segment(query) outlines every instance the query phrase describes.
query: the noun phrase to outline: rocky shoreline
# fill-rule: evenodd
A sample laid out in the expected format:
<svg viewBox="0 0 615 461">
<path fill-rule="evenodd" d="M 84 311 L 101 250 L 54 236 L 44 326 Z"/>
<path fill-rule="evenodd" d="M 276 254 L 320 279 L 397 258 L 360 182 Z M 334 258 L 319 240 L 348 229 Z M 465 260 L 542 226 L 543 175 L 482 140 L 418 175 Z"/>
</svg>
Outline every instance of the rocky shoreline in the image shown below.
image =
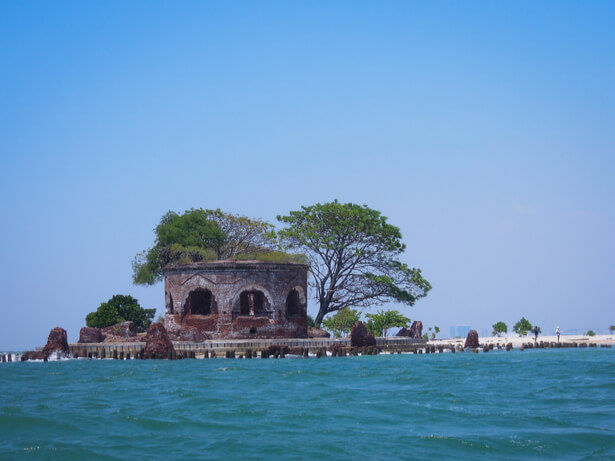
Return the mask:
<svg viewBox="0 0 615 461">
<path fill-rule="evenodd" d="M 475 330 L 470 331 L 466 339 L 437 339 L 428 341 L 418 338 L 415 331 L 388 338 L 374 338 L 360 321 L 356 323 L 349 337 L 340 339 L 332 339 L 324 335 L 317 335 L 310 338 L 241 340 L 194 340 L 193 335 L 169 335 L 162 323 L 153 324 L 144 335 L 135 333 L 130 321 L 102 329 L 85 327 L 81 329 L 79 343 L 68 343 L 66 331 L 58 326 L 51 330 L 46 345 L 39 350 L 22 353 L 0 353 L 0 362 L 64 360 L 71 359 L 161 359 L 208 358 L 283 358 L 287 355 L 308 358 L 410 353 L 417 354 L 468 352 L 488 352 L 496 350 L 510 351 L 516 349 L 523 351 L 527 349 L 590 348 L 611 348 L 615 341 L 615 335 L 562 335 L 559 339 L 555 336 L 540 336 L 535 342 L 533 337 L 495 337 L 479 338 Z"/>
</svg>

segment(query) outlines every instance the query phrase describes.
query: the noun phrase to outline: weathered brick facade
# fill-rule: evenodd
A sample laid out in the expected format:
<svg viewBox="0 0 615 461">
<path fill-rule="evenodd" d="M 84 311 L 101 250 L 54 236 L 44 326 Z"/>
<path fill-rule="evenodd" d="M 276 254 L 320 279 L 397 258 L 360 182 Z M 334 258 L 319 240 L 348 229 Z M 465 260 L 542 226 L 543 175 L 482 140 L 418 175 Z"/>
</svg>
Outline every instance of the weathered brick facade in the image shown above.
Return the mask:
<svg viewBox="0 0 615 461">
<path fill-rule="evenodd" d="M 249 261 L 218 261 L 213 262 L 178 265 L 165 267 L 165 303 L 166 307 L 165 326 L 169 331 L 177 331 L 183 326 L 195 327 L 212 339 L 289 338 L 307 338 L 307 276 L 308 266 L 302 264 L 272 263 Z"/>
</svg>

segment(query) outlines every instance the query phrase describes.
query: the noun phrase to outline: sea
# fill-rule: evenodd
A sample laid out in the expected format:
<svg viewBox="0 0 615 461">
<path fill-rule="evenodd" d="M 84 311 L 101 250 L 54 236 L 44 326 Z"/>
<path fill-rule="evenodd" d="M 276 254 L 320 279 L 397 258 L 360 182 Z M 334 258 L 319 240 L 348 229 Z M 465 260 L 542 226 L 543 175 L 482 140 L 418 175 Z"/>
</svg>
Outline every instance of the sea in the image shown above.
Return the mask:
<svg viewBox="0 0 615 461">
<path fill-rule="evenodd" d="M 72 460 L 177 459 L 214 460 L 304 460 L 477 459 L 615 459 L 615 349 L 550 349 L 416 355 L 412 354 L 327 358 L 161 360 L 155 361 L 72 360 L 56 362 L 0 363 L 0 459 Z"/>
</svg>

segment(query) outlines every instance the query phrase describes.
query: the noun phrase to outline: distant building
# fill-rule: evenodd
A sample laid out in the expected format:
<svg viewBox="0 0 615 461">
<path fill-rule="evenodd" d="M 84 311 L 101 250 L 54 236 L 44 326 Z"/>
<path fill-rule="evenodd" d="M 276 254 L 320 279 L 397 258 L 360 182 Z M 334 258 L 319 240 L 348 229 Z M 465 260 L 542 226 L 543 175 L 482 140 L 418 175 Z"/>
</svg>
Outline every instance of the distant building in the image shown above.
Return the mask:
<svg viewBox="0 0 615 461">
<path fill-rule="evenodd" d="M 471 328 L 470 326 L 451 326 L 450 329 L 450 337 L 453 338 L 458 337 L 462 338 L 466 338 Z"/>
</svg>

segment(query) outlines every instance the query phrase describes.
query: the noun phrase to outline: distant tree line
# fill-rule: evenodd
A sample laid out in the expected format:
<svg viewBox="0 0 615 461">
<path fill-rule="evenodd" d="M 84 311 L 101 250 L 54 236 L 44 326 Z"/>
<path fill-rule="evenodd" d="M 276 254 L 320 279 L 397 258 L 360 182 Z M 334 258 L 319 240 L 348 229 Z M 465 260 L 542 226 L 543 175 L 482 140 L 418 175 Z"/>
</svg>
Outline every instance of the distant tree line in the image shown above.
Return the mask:
<svg viewBox="0 0 615 461">
<path fill-rule="evenodd" d="M 404 316 L 396 310 L 379 310 L 375 313 L 366 313 L 364 322 L 368 331 L 372 333 L 377 337 L 387 337 L 391 328 L 408 328 L 411 322 L 410 318 Z M 345 306 L 334 314 L 327 317 L 322 321 L 322 326 L 333 333 L 335 337 L 340 337 L 348 335 L 351 331 L 353 326 L 356 322 L 361 321 L 361 312 Z M 429 338 L 434 339 L 440 331 L 440 327 L 437 326 L 428 328 L 428 333 L 424 335 L 425 340 Z M 313 322 L 311 326 L 315 325 Z"/>
</svg>

